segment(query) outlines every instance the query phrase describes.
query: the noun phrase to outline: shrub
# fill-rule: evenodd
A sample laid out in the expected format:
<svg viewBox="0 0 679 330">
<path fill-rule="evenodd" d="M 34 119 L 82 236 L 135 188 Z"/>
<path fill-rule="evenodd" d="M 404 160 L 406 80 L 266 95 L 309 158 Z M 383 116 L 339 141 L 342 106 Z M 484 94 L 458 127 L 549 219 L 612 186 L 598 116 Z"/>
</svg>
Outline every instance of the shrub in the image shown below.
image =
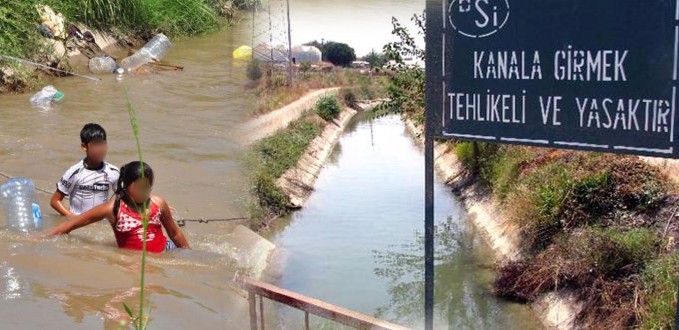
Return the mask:
<svg viewBox="0 0 679 330">
<path fill-rule="evenodd" d="M 327 121 L 331 121 L 339 116 L 341 109 L 341 105 L 339 101 L 336 96 L 327 95 L 322 97 L 317 101 L 316 106 L 316 111 L 318 115 L 322 118 Z"/>
</svg>

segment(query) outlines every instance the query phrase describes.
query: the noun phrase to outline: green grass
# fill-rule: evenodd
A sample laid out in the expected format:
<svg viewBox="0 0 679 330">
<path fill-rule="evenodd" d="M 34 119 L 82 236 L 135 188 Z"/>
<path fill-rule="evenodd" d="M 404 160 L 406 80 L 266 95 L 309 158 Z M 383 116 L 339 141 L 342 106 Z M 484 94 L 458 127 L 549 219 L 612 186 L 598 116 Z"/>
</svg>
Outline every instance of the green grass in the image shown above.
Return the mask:
<svg viewBox="0 0 679 330">
<path fill-rule="evenodd" d="M 223 22 L 220 18 L 218 12 L 218 2 L 210 0 L 120 0 L 116 1 L 102 0 L 49 0 L 45 2 L 51 5 L 54 10 L 63 13 L 67 20 L 81 23 L 89 27 L 105 31 L 117 31 L 125 33 L 138 33 L 142 35 L 153 33 L 162 32 L 171 37 L 177 37 L 197 35 L 213 31 L 219 28 Z"/>
<path fill-rule="evenodd" d="M 671 329 L 674 325 L 677 300 L 677 280 L 679 275 L 677 271 L 679 264 L 679 254 L 675 253 L 654 261 L 647 266 L 642 275 L 646 299 L 645 306 L 641 319 L 640 329 Z"/>
<path fill-rule="evenodd" d="M 42 37 L 38 29 L 39 17 L 34 5 L 34 1 L 8 1 L 0 6 L 0 42 L 0 54 L 33 60 L 42 60 L 49 49 L 44 46 Z M 0 59 L 0 68 L 8 68 L 15 74 L 7 76 L 0 72 L 0 92 L 11 91 L 22 91 L 25 89 L 35 87 L 37 82 L 33 83 L 33 75 L 34 69 L 28 66 L 10 60 Z"/>
<path fill-rule="evenodd" d="M 23 57 L 30 55 L 34 52 L 39 50 L 41 46 L 40 40 L 41 36 L 37 26 L 39 22 L 39 17 L 32 1 L 6 1 L 8 2 L 0 6 L 0 38 L 0 54 Z"/>
<path fill-rule="evenodd" d="M 50 5 L 55 12 L 61 12 L 68 21 L 81 23 L 91 28 L 107 31 L 111 31 L 115 29 L 120 29 L 126 31 L 141 22 L 143 18 L 142 11 L 143 0 L 120 0 L 116 1 L 102 0 L 48 0 L 43 3 Z"/>
<path fill-rule="evenodd" d="M 610 243 L 611 249 L 601 248 L 593 249 L 589 254 L 593 260 L 593 266 L 599 267 L 602 272 L 612 277 L 633 273 L 637 273 L 644 269 L 647 263 L 657 257 L 657 253 L 661 242 L 656 233 L 650 229 L 642 228 L 634 229 L 627 231 L 611 228 L 593 230 L 593 240 L 600 243 L 602 247 L 607 243 Z"/>
<path fill-rule="evenodd" d="M 279 216 L 288 213 L 289 198 L 275 185 L 275 181 L 289 169 L 295 166 L 311 141 L 321 133 L 323 127 L 321 124 L 304 119 L 300 119 L 292 124 L 286 129 L 280 131 L 273 135 L 258 142 L 252 147 L 246 160 L 246 165 L 250 170 L 250 176 L 252 194 L 256 200 L 253 212 L 253 218 L 263 218 L 268 212 Z M 252 224 L 256 227 L 260 224 Z"/>
<path fill-rule="evenodd" d="M 171 36 L 185 36 L 198 35 L 214 31 L 220 28 L 223 22 L 220 18 L 216 9 L 209 0 L 142 0 L 142 24 L 146 24 L 149 30 L 163 32 Z"/>
<path fill-rule="evenodd" d="M 512 146 L 503 146 L 489 152 L 480 151 L 481 159 L 476 161 L 469 143 L 456 143 L 456 150 L 464 166 L 479 166 L 480 179 L 506 207 L 508 220 L 520 228 L 527 257 L 518 263 L 509 263 L 501 267 L 494 288 L 501 295 L 523 301 L 533 301 L 543 294 L 557 288 L 567 288 L 576 294 L 585 311 L 577 317 L 581 326 L 588 327 L 597 324 L 613 324 L 617 327 L 633 326 L 648 329 L 664 329 L 673 320 L 676 289 L 676 267 L 670 272 L 663 247 L 667 242 L 661 241 L 656 222 L 661 213 L 655 213 L 662 207 L 665 199 L 672 191 L 667 178 L 657 170 L 637 158 Z M 644 292 L 643 299 L 637 298 L 640 292 Z"/>
</svg>

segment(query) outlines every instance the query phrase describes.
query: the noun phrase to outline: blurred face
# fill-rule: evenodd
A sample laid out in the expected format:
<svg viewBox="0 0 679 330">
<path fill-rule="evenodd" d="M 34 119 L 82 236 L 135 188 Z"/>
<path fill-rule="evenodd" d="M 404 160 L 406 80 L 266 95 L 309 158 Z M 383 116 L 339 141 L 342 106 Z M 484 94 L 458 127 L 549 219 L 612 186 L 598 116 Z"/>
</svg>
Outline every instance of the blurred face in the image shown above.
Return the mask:
<svg viewBox="0 0 679 330">
<path fill-rule="evenodd" d="M 108 143 L 104 140 L 99 139 L 91 141 L 87 144 L 82 146 L 85 152 L 86 152 L 87 158 L 93 162 L 98 163 L 103 162 L 106 156 L 108 148 L 107 144 Z"/>
<path fill-rule="evenodd" d="M 135 202 L 139 204 L 143 203 L 149 199 L 151 194 L 152 186 L 147 178 L 139 178 L 130 185 L 128 189 L 128 194 L 131 199 Z"/>
</svg>

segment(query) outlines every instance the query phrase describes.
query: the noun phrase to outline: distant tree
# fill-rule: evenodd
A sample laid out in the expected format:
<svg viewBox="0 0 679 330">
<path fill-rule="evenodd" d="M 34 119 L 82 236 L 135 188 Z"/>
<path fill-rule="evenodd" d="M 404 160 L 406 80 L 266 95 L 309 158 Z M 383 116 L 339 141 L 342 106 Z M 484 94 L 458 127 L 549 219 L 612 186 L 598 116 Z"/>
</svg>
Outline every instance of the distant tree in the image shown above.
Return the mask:
<svg viewBox="0 0 679 330">
<path fill-rule="evenodd" d="M 316 40 L 303 44 L 306 46 L 313 46 L 319 49 L 322 53 L 322 60 L 330 62 L 335 65 L 340 66 L 349 66 L 352 61 L 356 60 L 355 50 L 348 45 L 344 43 L 329 41 L 321 43 Z"/>
<path fill-rule="evenodd" d="M 388 62 L 388 58 L 386 55 L 382 53 L 377 53 L 373 48 L 369 54 L 363 57 L 363 60 L 369 63 L 372 68 L 380 68 L 387 64 Z"/>
<path fill-rule="evenodd" d="M 356 57 L 354 49 L 344 43 L 330 42 L 325 44 L 322 51 L 326 54 L 326 59 L 335 65 L 340 66 L 349 66 L 352 61 L 356 60 Z"/>
</svg>

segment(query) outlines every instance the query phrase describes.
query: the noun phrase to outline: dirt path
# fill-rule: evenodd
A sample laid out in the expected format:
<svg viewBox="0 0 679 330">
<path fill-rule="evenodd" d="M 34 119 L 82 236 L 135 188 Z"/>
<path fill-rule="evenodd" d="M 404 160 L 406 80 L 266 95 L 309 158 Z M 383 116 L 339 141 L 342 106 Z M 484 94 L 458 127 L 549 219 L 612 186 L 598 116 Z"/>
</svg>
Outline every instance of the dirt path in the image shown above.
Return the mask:
<svg viewBox="0 0 679 330">
<path fill-rule="evenodd" d="M 243 144 L 248 145 L 258 140 L 272 135 L 277 131 L 286 127 L 292 122 L 296 120 L 302 116 L 307 109 L 312 109 L 320 97 L 329 94 L 337 94 L 340 88 L 335 87 L 312 91 L 301 98 L 281 108 L 260 116 L 246 123 L 241 127 L 242 133 L 241 135 Z"/>
</svg>

